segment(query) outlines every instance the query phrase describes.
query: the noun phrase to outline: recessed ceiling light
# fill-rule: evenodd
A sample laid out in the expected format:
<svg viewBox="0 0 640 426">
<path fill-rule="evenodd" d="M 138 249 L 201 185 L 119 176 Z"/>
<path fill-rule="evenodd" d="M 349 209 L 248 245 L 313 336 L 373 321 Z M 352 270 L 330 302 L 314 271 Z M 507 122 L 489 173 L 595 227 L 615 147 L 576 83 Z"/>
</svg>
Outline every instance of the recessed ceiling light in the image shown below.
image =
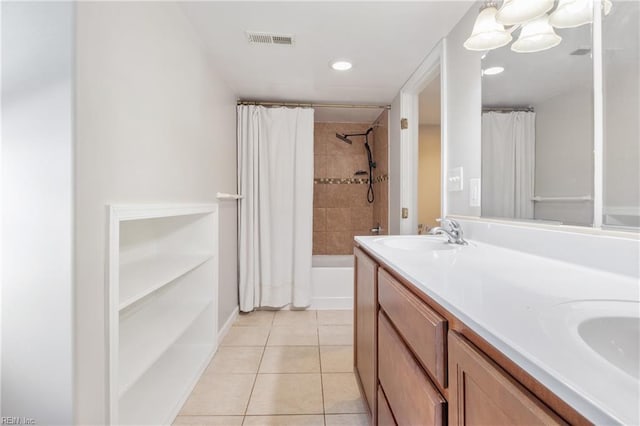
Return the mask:
<svg viewBox="0 0 640 426">
<path fill-rule="evenodd" d="M 335 61 L 331 63 L 331 67 L 335 70 L 340 71 L 346 71 L 352 68 L 352 64 L 351 63 L 347 61 L 339 60 L 340 61 Z"/>
<path fill-rule="evenodd" d="M 494 67 L 490 67 L 482 71 L 482 75 L 496 75 L 501 73 L 505 70 L 503 69 L 505 68 L 498 66 Z"/>
</svg>

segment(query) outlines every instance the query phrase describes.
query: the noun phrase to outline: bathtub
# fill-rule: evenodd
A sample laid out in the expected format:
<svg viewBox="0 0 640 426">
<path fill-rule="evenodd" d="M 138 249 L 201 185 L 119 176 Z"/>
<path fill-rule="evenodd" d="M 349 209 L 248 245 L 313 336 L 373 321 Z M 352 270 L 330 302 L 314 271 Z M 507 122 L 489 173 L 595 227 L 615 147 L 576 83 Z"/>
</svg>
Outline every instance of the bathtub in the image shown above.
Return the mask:
<svg viewBox="0 0 640 426">
<path fill-rule="evenodd" d="M 312 293 L 313 291 L 312 309 L 329 310 L 340 310 L 353 309 L 353 299 L 354 255 L 314 255 L 312 258 Z"/>
</svg>

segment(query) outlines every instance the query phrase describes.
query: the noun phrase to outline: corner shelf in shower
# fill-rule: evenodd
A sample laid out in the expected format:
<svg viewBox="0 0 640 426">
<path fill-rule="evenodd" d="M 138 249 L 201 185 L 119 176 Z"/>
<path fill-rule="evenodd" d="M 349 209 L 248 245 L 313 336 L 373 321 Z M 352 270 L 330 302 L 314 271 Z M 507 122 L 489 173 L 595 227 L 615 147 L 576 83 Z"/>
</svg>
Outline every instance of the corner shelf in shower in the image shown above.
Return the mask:
<svg viewBox="0 0 640 426">
<path fill-rule="evenodd" d="M 170 424 L 217 348 L 218 228 L 218 204 L 203 205 L 111 206 L 109 228 L 109 366 L 108 387 L 110 424 Z"/>
</svg>

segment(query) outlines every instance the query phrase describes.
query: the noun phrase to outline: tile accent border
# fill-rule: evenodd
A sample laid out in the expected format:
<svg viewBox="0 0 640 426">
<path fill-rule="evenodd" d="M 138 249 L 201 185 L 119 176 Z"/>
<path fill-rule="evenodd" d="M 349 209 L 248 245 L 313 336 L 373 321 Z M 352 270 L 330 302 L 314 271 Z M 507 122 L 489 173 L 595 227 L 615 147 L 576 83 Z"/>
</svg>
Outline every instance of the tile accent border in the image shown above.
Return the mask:
<svg viewBox="0 0 640 426">
<path fill-rule="evenodd" d="M 385 182 L 389 180 L 388 174 L 382 174 L 384 175 L 380 175 L 374 178 L 373 181 L 374 184 L 377 183 Z"/>
<path fill-rule="evenodd" d="M 314 178 L 314 184 L 368 184 L 370 179 L 357 178 Z M 375 177 L 373 180 L 373 184 L 388 181 L 389 178 L 387 174 L 386 174 Z"/>
</svg>

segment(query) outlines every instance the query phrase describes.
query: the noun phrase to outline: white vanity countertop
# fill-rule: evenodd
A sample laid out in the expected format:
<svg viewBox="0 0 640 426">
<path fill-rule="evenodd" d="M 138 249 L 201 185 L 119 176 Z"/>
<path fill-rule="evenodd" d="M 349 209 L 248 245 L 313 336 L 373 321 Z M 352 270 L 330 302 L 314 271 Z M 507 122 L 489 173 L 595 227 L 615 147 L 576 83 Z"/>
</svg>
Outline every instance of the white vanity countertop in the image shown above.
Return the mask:
<svg viewBox="0 0 640 426">
<path fill-rule="evenodd" d="M 637 278 L 590 268 L 474 241 L 469 245 L 447 250 L 420 251 L 389 247 L 381 243 L 386 238 L 436 238 L 423 236 L 403 237 L 373 237 L 355 237 L 360 245 L 438 303 L 588 419 L 597 424 L 640 424 L 640 380 L 609 363 L 584 342 L 578 334 L 577 323 L 592 316 L 617 316 L 622 310 L 637 316 L 640 305 L 640 285 Z"/>
</svg>

